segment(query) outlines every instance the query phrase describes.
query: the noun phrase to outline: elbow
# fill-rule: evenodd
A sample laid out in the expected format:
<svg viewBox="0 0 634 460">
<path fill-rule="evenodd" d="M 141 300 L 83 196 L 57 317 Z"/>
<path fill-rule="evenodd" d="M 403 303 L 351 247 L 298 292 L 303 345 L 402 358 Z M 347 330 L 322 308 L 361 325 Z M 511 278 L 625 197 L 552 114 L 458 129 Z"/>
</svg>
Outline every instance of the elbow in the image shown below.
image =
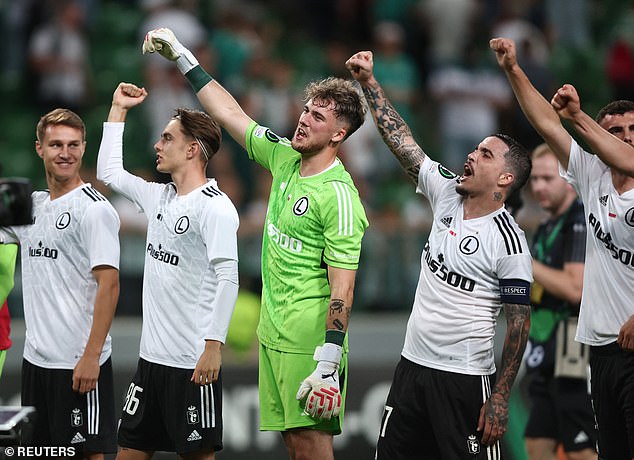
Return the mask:
<svg viewBox="0 0 634 460">
<path fill-rule="evenodd" d="M 96 173 L 96 179 L 102 182 L 106 185 L 110 185 L 110 174 L 108 173 L 106 168 L 102 167 L 101 168 L 98 163 Z"/>
<path fill-rule="evenodd" d="M 570 293 L 567 299 L 566 299 L 569 303 L 577 308 L 580 305 L 582 296 L 581 294 L 581 290 L 574 290 L 576 291 Z"/>
</svg>

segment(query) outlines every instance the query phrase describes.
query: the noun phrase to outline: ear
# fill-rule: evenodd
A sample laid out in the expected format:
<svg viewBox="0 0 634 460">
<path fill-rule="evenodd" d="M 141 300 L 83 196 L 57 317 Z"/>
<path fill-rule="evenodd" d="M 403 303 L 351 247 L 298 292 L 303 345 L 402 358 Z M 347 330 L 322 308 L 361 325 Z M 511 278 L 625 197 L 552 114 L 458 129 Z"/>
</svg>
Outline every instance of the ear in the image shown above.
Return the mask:
<svg viewBox="0 0 634 460">
<path fill-rule="evenodd" d="M 342 142 L 345 137 L 347 133 L 347 129 L 342 127 L 331 137 L 331 142 L 335 143 L 339 143 Z"/>
<path fill-rule="evenodd" d="M 500 174 L 498 181 L 498 186 L 503 187 L 507 187 L 511 185 L 514 182 L 515 178 L 513 174 L 509 172 L 505 172 L 505 173 Z"/>
<path fill-rule="evenodd" d="M 37 155 L 41 158 L 43 158 L 43 149 L 41 144 L 37 139 L 35 142 L 35 148 Z"/>
<path fill-rule="evenodd" d="M 189 159 L 193 158 L 195 154 L 197 146 L 197 143 L 194 141 L 195 142 L 191 142 L 187 148 L 186 153 L 186 158 Z"/>
</svg>

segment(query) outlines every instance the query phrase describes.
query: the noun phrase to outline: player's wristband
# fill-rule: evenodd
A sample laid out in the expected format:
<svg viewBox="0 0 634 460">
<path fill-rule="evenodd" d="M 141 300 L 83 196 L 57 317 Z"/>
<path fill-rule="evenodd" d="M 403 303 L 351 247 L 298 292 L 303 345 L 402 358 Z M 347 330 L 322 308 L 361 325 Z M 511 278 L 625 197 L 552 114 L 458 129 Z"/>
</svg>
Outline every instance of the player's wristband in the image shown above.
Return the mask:
<svg viewBox="0 0 634 460">
<path fill-rule="evenodd" d="M 324 361 L 332 363 L 337 365 L 340 363 L 342 355 L 342 347 L 331 343 L 326 343 L 320 347 L 318 346 L 315 351 L 314 358 L 319 361 Z"/>
<path fill-rule="evenodd" d="M 326 343 L 331 343 L 339 346 L 343 346 L 343 344 L 345 336 L 345 332 L 333 329 L 332 330 L 328 330 L 326 331 L 325 340 Z"/>
<path fill-rule="evenodd" d="M 197 66 L 188 71 L 185 76 L 192 87 L 197 94 L 204 86 L 205 86 L 214 79 L 199 65 Z"/>
</svg>

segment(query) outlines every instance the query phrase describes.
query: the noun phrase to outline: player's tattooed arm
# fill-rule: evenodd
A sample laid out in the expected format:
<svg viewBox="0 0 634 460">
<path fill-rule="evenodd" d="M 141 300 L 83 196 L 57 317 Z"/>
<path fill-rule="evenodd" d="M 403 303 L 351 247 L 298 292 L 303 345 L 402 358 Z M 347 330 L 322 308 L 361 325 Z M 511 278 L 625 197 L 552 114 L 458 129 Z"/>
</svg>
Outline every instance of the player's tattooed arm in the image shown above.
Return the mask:
<svg viewBox="0 0 634 460">
<path fill-rule="evenodd" d="M 344 300 L 331 298 L 327 316 L 327 330 L 336 330 L 341 332 L 345 332 L 348 326 L 351 308 L 350 305 L 345 304 Z"/>
<path fill-rule="evenodd" d="M 511 390 L 519 369 L 526 345 L 530 326 L 530 305 L 505 303 L 503 308 L 507 321 L 507 330 L 501 358 L 501 366 L 496 383 L 489 398 L 482 408 L 477 430 L 482 431 L 482 442 L 486 445 L 490 445 L 501 438 L 506 431 L 509 417 L 508 412 L 508 404 Z"/>
<path fill-rule="evenodd" d="M 381 86 L 377 82 L 373 85 L 363 86 L 363 92 L 379 132 L 385 143 L 395 156 L 409 177 L 417 184 L 418 182 L 418 174 L 422 163 L 425 157 L 425 154 L 421 147 L 415 142 L 410 128 L 395 109 L 387 98 Z"/>
<path fill-rule="evenodd" d="M 349 270 L 328 266 L 328 278 L 330 283 L 331 295 L 326 316 L 326 330 L 340 332 L 345 334 L 348 328 L 349 321 L 353 300 L 353 293 L 356 274 L 356 270 Z"/>
</svg>

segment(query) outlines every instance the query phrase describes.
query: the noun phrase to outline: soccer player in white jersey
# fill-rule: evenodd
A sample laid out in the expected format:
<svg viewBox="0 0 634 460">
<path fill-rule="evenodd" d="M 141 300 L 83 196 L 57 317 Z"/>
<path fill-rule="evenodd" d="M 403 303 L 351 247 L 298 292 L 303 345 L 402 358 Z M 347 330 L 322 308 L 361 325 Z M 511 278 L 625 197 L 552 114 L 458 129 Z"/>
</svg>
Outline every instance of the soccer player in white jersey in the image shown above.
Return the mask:
<svg viewBox="0 0 634 460">
<path fill-rule="evenodd" d="M 82 181 L 79 172 L 86 145 L 84 123 L 78 115 L 67 109 L 56 109 L 41 117 L 36 130 L 36 152 L 43 161 L 48 190 L 33 192 L 33 225 L 0 228 L 0 242 L 20 244 L 26 337 L 22 375 L 22 405 L 35 407 L 37 414 L 31 439 L 23 440 L 27 444 L 42 446 L 74 446 L 84 458 L 103 458 L 103 453 L 116 452 L 116 428 L 114 405 L 110 329 L 119 293 L 119 218 L 111 204 L 89 184 Z"/>
<path fill-rule="evenodd" d="M 495 38 L 489 43 L 497 56 L 498 63 L 504 71 L 528 120 L 548 144 L 559 160 L 562 175 L 572 184 L 583 202 L 587 227 L 586 256 L 582 297 L 576 340 L 590 346 L 591 396 L 599 433 L 598 445 L 599 458 L 609 460 L 634 459 L 634 346 L 634 303 L 632 297 L 634 282 L 634 172 L 632 167 L 634 154 L 634 101 L 614 101 L 599 111 L 595 121 L 581 111 L 578 96 L 573 86 L 565 85 L 559 89 L 550 103 L 536 90 L 518 64 L 514 41 L 503 38 Z M 594 150 L 595 155 L 583 150 L 561 124 L 560 117 L 571 120 L 576 130 Z"/>
<path fill-rule="evenodd" d="M 147 91 L 130 83 L 120 83 L 114 93 L 111 108 L 104 127 L 97 168 L 97 178 L 135 203 L 147 216 L 148 224 L 143 282 L 143 323 L 137 371 L 129 387 L 123 409 L 118 439 L 121 448 L 117 459 L 148 459 L 154 451 L 175 451 L 183 458 L 212 459 L 222 447 L 221 347 L 224 343 L 238 293 L 237 231 L 239 222 L 237 212 L 232 202 L 218 187 L 216 180 L 205 177 L 207 162 L 220 146 L 221 134 L 219 126 L 204 112 L 178 108 L 155 144 L 157 171 L 171 175 L 173 182 L 166 184 L 147 182 L 123 169 L 123 135 L 127 111 L 145 100 Z"/>
<path fill-rule="evenodd" d="M 414 140 L 409 128 L 388 100 L 373 73 L 373 53 L 362 50 L 345 62 L 353 77 L 360 83 L 376 124 L 385 142 L 417 186 L 416 191 L 428 197 L 434 213 L 432 229 L 421 257 L 422 267 L 400 361 L 397 366 L 386 404 L 377 446 L 377 459 L 482 459 L 499 458 L 499 440 L 507 429 L 509 396 L 527 341 L 530 321 L 529 290 L 532 279 L 531 258 L 524 234 L 504 207 L 504 200 L 527 181 L 530 171 L 530 156 L 519 144 L 507 136 L 498 134 L 486 138 L 467 156 L 463 174 L 460 178 L 427 156 Z M 506 312 L 507 328 L 499 374 L 496 380 L 493 344 L 496 319 L 502 308 Z"/>
<path fill-rule="evenodd" d="M 333 78 L 310 84 L 306 89 L 307 101 L 292 140 L 281 138 L 246 115 L 234 98 L 202 69 L 191 52 L 183 47 L 168 29 L 157 29 L 147 33 L 143 47 L 144 51 L 157 51 L 167 58 L 174 61 L 193 87 L 204 108 L 247 152 L 250 157 L 271 172 L 273 178 L 262 245 L 262 308 L 257 332 L 260 343 L 259 371 L 260 429 L 280 432 L 292 460 L 328 460 L 333 458 L 333 435 L 341 432 L 347 375 L 347 331 L 362 237 L 367 226 L 367 219 L 354 183 L 337 156 L 341 143 L 362 124 L 364 116 L 363 100 L 351 81 Z"/>
</svg>

